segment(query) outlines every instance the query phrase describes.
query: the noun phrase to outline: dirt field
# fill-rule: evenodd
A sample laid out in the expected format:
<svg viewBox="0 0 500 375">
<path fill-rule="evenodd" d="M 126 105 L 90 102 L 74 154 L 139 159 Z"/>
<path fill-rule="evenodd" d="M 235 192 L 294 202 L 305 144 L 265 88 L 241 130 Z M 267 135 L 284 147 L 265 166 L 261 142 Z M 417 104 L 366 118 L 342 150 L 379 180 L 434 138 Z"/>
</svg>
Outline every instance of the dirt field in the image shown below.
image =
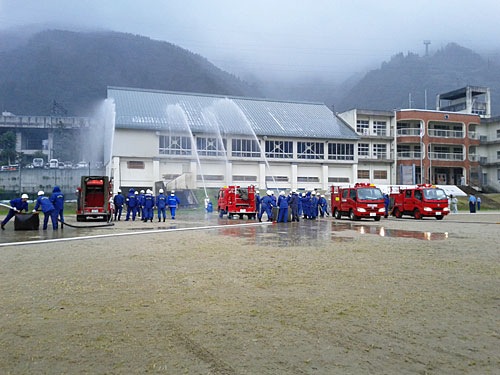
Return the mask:
<svg viewBox="0 0 500 375">
<path fill-rule="evenodd" d="M 320 221 L 184 232 L 177 232 L 0 248 L 0 374 L 429 374 L 498 374 L 500 370 L 500 218 L 498 214 L 458 214 L 442 220 L 383 220 L 379 223 L 339 221 L 330 218 Z M 138 229 L 142 224 L 120 222 L 114 230 L 121 232 Z M 176 223 L 177 228 L 189 224 L 181 218 Z M 143 225 L 156 229 L 157 223 Z"/>
</svg>

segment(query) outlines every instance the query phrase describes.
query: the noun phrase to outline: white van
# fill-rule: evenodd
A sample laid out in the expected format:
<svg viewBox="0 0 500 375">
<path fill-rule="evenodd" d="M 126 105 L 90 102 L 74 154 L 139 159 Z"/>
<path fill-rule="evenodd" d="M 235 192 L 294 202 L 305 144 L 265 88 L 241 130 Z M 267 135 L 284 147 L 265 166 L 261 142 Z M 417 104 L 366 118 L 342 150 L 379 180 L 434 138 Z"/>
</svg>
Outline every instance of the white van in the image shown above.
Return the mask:
<svg viewBox="0 0 500 375">
<path fill-rule="evenodd" d="M 44 164 L 44 159 L 42 158 L 34 158 L 32 163 L 34 168 L 43 168 Z"/>
<path fill-rule="evenodd" d="M 58 168 L 58 164 L 59 164 L 57 159 L 50 159 L 49 164 L 49 168 L 53 169 Z"/>
</svg>

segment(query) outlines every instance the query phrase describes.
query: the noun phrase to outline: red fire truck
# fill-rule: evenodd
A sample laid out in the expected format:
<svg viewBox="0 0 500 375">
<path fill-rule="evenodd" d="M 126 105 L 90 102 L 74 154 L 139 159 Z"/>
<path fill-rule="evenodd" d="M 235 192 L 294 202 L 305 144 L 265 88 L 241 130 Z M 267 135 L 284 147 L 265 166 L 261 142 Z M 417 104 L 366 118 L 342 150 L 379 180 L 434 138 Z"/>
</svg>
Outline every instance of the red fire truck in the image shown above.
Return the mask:
<svg viewBox="0 0 500 375">
<path fill-rule="evenodd" d="M 347 187 L 343 188 L 338 186 L 331 186 L 331 195 L 332 209 L 335 219 L 341 219 L 342 216 L 348 216 L 353 221 L 362 218 L 372 218 L 377 222 L 385 213 L 384 199 L 382 192 L 372 184 L 364 183 L 357 183 L 352 187 Z"/>
<path fill-rule="evenodd" d="M 109 221 L 112 216 L 112 209 L 111 205 L 112 199 L 112 186 L 111 182 L 107 176 L 81 176 L 81 185 L 77 190 L 77 221 L 85 221 L 90 218 L 99 219 L 105 221 Z"/>
<path fill-rule="evenodd" d="M 232 218 L 234 214 L 239 216 L 241 220 L 245 214 L 249 219 L 255 219 L 256 215 L 255 188 L 254 186 L 249 186 L 245 188 L 238 186 L 228 186 L 220 189 L 218 196 L 217 209 L 220 217 L 222 218 L 224 214 L 227 214 L 228 218 Z"/>
<path fill-rule="evenodd" d="M 395 192 L 391 192 L 391 202 L 393 199 L 393 206 L 392 213 L 395 217 L 400 218 L 404 215 L 411 215 L 416 219 L 420 219 L 423 217 L 436 217 L 437 220 L 441 220 L 449 213 L 448 200 L 445 191 L 433 185 L 427 184 L 416 185 L 416 188 L 401 189 Z"/>
</svg>

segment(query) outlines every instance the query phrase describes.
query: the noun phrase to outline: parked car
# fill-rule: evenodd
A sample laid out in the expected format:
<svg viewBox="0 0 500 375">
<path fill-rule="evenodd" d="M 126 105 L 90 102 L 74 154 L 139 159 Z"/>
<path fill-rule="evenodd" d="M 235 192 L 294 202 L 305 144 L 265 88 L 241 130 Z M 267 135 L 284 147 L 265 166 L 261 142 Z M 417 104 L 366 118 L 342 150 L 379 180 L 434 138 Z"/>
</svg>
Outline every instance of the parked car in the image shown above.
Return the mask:
<svg viewBox="0 0 500 375">
<path fill-rule="evenodd" d="M 53 169 L 58 168 L 58 165 L 59 163 L 57 159 L 50 159 L 49 164 L 49 168 Z"/>
<path fill-rule="evenodd" d="M 33 164 L 29 163 L 31 164 L 27 164 L 25 167 L 25 168 L 30 169 L 34 169 L 35 168 Z"/>
<path fill-rule="evenodd" d="M 66 161 L 68 162 L 64 162 L 64 165 L 65 169 L 73 169 L 73 165 L 72 162 Z"/>
<path fill-rule="evenodd" d="M 88 167 L 88 163 L 83 161 L 80 162 L 76 164 L 76 169 L 83 169 Z"/>
<path fill-rule="evenodd" d="M 63 162 L 58 162 L 58 169 L 65 169 L 65 163 Z"/>
<path fill-rule="evenodd" d="M 34 158 L 32 163 L 35 169 L 36 168 L 43 168 L 44 166 L 44 159 L 42 158 Z"/>
<path fill-rule="evenodd" d="M 5 166 L 1 166 L 0 170 L 3 171 L 7 171 L 9 167 L 8 165 L 3 165 Z"/>
</svg>

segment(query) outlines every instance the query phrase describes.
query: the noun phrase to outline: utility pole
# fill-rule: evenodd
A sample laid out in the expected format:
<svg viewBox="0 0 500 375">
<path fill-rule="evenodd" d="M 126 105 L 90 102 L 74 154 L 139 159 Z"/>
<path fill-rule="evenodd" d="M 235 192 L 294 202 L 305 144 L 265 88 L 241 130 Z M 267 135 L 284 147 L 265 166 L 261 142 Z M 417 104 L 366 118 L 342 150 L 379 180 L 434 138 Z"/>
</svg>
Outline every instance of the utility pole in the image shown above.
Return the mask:
<svg viewBox="0 0 500 375">
<path fill-rule="evenodd" d="M 431 42 L 430 40 L 424 40 L 423 42 L 425 46 L 425 56 L 428 56 L 429 48 L 429 44 L 430 46 Z"/>
</svg>

